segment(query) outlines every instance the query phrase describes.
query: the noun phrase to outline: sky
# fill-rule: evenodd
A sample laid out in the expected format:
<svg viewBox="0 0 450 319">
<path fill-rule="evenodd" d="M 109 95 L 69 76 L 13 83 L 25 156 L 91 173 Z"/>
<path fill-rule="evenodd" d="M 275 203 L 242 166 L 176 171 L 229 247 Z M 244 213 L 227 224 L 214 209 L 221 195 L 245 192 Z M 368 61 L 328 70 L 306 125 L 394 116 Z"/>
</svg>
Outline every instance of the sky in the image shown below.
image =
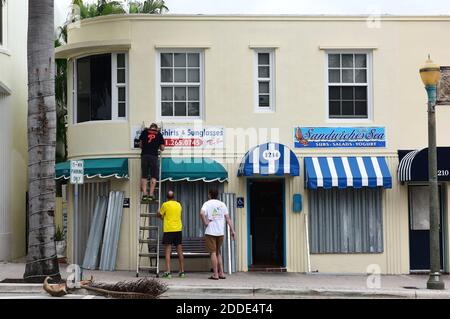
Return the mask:
<svg viewBox="0 0 450 319">
<path fill-rule="evenodd" d="M 450 0 L 165 0 L 166 6 L 170 9 L 169 13 L 178 14 L 303 14 L 307 15 L 314 14 L 345 15 L 343 14 L 354 15 L 358 14 L 371 15 L 387 14 L 398 15 L 450 15 Z M 65 20 L 71 0 L 55 0 L 55 25 L 61 25 Z M 93 2 L 96 0 L 87 0 L 87 2 Z"/>
</svg>

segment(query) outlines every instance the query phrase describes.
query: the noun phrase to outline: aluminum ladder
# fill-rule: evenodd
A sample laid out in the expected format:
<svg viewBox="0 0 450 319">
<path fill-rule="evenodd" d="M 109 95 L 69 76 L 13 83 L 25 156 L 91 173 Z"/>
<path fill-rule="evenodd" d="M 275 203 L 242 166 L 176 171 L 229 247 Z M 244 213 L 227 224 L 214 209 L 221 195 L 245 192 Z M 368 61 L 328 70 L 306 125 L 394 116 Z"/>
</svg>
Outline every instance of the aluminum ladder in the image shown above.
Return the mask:
<svg viewBox="0 0 450 319">
<path fill-rule="evenodd" d="M 141 191 L 140 206 L 138 217 L 138 223 L 137 221 L 138 228 L 137 232 L 138 236 L 137 259 L 136 277 L 145 272 L 149 274 L 153 273 L 159 278 L 159 266 L 160 244 L 160 228 L 157 213 L 160 207 L 161 189 L 161 176 L 162 162 L 161 153 L 159 150 L 158 155 L 159 177 L 155 186 L 155 199 L 150 202 L 142 202 L 142 193 Z M 145 259 L 148 259 L 148 265 L 144 265 Z"/>
</svg>

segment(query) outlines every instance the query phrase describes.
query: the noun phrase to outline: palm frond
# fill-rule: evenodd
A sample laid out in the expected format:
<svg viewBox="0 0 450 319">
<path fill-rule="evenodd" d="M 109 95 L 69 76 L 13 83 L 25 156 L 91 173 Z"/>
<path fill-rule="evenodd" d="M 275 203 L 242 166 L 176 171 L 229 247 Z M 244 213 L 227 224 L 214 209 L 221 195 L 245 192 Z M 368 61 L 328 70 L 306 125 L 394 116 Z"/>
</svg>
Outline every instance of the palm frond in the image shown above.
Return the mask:
<svg viewBox="0 0 450 319">
<path fill-rule="evenodd" d="M 145 0 L 143 4 L 142 9 L 140 13 L 153 14 L 161 14 L 167 11 L 169 11 L 168 7 L 166 6 L 164 0 Z"/>
<path fill-rule="evenodd" d="M 155 299 L 167 291 L 167 285 L 158 281 L 154 279 L 143 278 L 136 281 L 124 281 L 112 284 L 108 283 L 102 283 L 93 281 L 90 285 L 83 285 L 80 287 L 89 290 L 108 297 L 118 298 L 125 299 Z"/>
</svg>

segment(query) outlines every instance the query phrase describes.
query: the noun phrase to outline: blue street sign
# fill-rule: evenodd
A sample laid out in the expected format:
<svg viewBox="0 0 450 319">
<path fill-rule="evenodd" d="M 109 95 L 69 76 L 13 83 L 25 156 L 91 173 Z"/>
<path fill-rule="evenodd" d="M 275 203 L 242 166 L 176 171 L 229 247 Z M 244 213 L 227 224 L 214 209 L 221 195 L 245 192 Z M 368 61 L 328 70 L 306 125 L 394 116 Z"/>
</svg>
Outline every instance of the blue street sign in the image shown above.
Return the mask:
<svg viewBox="0 0 450 319">
<path fill-rule="evenodd" d="M 244 197 L 237 197 L 237 208 L 244 208 Z"/>
</svg>

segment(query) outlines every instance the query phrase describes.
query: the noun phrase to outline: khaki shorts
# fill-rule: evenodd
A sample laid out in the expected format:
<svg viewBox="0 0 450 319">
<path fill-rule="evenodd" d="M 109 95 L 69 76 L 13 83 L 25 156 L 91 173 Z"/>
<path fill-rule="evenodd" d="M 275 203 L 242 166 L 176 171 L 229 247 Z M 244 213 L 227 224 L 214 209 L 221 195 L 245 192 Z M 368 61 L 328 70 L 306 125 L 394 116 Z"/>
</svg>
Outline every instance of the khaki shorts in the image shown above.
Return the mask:
<svg viewBox="0 0 450 319">
<path fill-rule="evenodd" d="M 220 249 L 223 242 L 224 236 L 219 236 L 205 235 L 205 242 L 206 248 L 209 253 L 220 253 Z"/>
</svg>

